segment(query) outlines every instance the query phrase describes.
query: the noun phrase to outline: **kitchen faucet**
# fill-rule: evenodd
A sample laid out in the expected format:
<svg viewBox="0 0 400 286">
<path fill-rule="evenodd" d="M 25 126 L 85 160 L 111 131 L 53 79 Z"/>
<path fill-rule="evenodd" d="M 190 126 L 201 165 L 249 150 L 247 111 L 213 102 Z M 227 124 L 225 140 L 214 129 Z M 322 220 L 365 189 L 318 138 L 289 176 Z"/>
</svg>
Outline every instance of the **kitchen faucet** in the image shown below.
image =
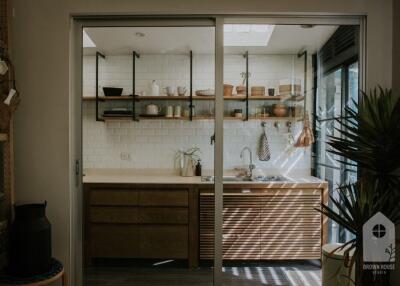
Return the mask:
<svg viewBox="0 0 400 286">
<path fill-rule="evenodd" d="M 251 180 L 252 178 L 254 168 L 255 170 L 255 165 L 253 164 L 252 153 L 251 149 L 247 146 L 243 148 L 240 154 L 240 158 L 243 159 L 243 155 L 245 150 L 247 150 L 249 153 L 250 165 L 249 163 L 248 170 L 246 170 L 245 178 L 248 180 Z"/>
</svg>

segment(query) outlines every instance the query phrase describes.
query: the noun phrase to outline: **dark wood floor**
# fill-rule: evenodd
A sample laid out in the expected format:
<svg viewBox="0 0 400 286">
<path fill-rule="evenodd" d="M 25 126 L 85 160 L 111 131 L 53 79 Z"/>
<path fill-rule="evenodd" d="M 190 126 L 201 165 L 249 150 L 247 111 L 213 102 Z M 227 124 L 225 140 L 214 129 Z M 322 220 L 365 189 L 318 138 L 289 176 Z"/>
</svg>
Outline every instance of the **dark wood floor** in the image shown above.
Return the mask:
<svg viewBox="0 0 400 286">
<path fill-rule="evenodd" d="M 188 269 L 181 265 L 172 263 L 157 264 L 152 266 L 146 265 L 98 265 L 86 269 L 85 278 L 85 286 L 161 286 L 165 285 L 172 286 L 212 286 L 212 267 L 205 266 L 194 269 Z M 318 263 L 307 261 L 302 262 L 279 262 L 257 263 L 231 263 L 223 268 L 223 285 L 230 286 L 248 286 L 271 285 L 316 286 L 321 286 L 321 271 Z"/>
</svg>

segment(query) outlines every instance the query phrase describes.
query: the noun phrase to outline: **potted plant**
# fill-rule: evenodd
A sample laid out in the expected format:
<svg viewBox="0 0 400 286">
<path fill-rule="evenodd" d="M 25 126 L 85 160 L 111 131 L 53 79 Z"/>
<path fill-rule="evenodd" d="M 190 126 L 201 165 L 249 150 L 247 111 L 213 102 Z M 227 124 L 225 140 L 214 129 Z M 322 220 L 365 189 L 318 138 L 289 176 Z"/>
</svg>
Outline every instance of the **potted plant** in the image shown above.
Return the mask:
<svg viewBox="0 0 400 286">
<path fill-rule="evenodd" d="M 236 91 L 238 95 L 244 95 L 246 90 L 246 86 L 245 85 L 247 76 L 247 74 L 249 78 L 251 75 L 251 73 L 243 72 L 240 73 L 242 80 L 242 84 L 238 86 L 236 86 Z"/>
<path fill-rule="evenodd" d="M 181 150 L 177 151 L 175 159 L 175 161 L 178 165 L 180 168 L 181 176 L 188 177 L 195 176 L 195 170 L 197 162 L 200 160 L 200 152 L 201 154 L 200 148 L 196 147 L 193 147 L 186 150 Z"/>
<path fill-rule="evenodd" d="M 358 104 L 354 103 L 355 108 L 346 107 L 346 117 L 337 119 L 340 127 L 336 129 L 340 135 L 330 137 L 329 145 L 334 149 L 330 152 L 342 158 L 338 161 L 349 167 L 358 167 L 358 180 L 354 183 L 345 183 L 336 190 L 339 194 L 338 198 L 330 197 L 334 207 L 322 204 L 319 211 L 352 233 L 355 237 L 340 248 L 346 249 L 345 254 L 350 265 L 348 278 L 354 266 L 355 268 L 355 281 L 348 280 L 356 285 L 390 285 L 388 275 L 372 275 L 371 271 L 363 269 L 363 239 L 362 230 L 365 223 L 378 212 L 382 213 L 397 226 L 400 222 L 400 99 L 392 94 L 391 90 L 384 89 L 380 87 L 367 94 L 363 92 L 362 102 Z M 353 256 L 348 255 L 353 250 Z"/>
</svg>

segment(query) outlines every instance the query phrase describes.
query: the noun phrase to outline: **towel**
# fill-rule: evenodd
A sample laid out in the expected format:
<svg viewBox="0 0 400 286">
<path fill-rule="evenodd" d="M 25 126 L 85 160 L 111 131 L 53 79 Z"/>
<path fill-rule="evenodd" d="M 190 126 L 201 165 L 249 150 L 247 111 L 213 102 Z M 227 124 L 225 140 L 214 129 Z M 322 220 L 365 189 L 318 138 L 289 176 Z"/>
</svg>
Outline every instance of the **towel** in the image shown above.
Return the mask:
<svg viewBox="0 0 400 286">
<path fill-rule="evenodd" d="M 269 145 L 265 129 L 264 131 L 260 138 L 258 152 L 258 156 L 260 161 L 269 161 L 271 156 L 270 152 Z"/>
</svg>

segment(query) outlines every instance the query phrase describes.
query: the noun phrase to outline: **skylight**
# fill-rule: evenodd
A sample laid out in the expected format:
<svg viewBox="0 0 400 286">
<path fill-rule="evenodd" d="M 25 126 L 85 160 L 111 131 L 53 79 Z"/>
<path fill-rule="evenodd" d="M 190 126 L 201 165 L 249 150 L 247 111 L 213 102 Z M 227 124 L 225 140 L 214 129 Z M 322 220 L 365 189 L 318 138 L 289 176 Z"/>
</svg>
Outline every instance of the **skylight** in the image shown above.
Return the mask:
<svg viewBox="0 0 400 286">
<path fill-rule="evenodd" d="M 271 36 L 275 26 L 273 25 L 246 24 L 245 24 L 224 24 L 224 46 L 257 46 L 264 47 L 268 45 Z"/>
<path fill-rule="evenodd" d="M 96 45 L 89 36 L 86 32 L 87 31 L 83 30 L 83 47 L 85 48 L 89 48 L 96 47 Z"/>
</svg>

